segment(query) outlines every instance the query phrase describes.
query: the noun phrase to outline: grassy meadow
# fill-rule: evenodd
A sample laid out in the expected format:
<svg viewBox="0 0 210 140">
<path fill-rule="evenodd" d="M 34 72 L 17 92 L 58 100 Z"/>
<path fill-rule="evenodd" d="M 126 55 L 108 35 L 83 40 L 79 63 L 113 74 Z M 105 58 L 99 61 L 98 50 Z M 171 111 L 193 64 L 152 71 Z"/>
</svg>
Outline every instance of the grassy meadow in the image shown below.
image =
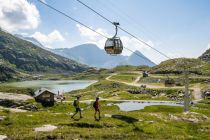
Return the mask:
<svg viewBox="0 0 210 140">
<path fill-rule="evenodd" d="M 141 76 L 141 73 L 123 71 L 119 66 L 120 72 L 110 78 L 111 81 L 104 79 L 113 73 L 105 70 L 100 72 L 97 74 L 87 75 L 83 74 L 67 77 L 61 75 L 54 76 L 60 79 L 96 79 L 99 81 L 84 89 L 72 91 L 65 94 L 66 99 L 62 104 L 59 100 L 53 107 L 45 107 L 33 100 L 28 100 L 26 104 L 34 104 L 38 109 L 38 111 L 16 112 L 6 109 L 0 109 L 0 116 L 6 116 L 0 123 L 0 135 L 5 135 L 10 139 L 14 140 L 21 139 L 35 139 L 39 140 L 52 139 L 64 139 L 68 140 L 85 139 L 95 140 L 102 139 L 107 139 L 148 140 L 160 140 L 164 139 L 181 140 L 189 139 L 196 140 L 210 139 L 210 100 L 203 100 L 196 104 L 192 104 L 188 113 L 183 113 L 183 107 L 167 106 L 148 106 L 141 110 L 132 111 L 126 112 L 121 110 L 116 104 L 120 100 L 146 100 L 167 101 L 178 102 L 170 97 L 178 97 L 180 89 L 172 88 L 147 89 L 149 93 L 141 94 L 132 94 L 127 90 L 139 90 L 139 87 L 120 83 L 123 82 L 133 83 L 138 76 Z M 81 96 L 81 101 L 87 101 L 81 103 L 83 118 L 79 120 L 79 115 L 77 115 L 75 120 L 70 117 L 75 111 L 72 101 L 79 95 Z M 101 106 L 101 120 L 95 122 L 94 115 L 94 110 L 90 101 L 95 99 L 98 96 L 104 100 L 100 102 Z M 2 84 L 0 86 L 0 91 L 30 95 L 33 89 L 29 89 L 9 87 Z M 58 128 L 48 132 L 36 132 L 35 128 L 48 124 L 56 126 Z M 199 83 L 202 90 L 210 88 L 208 83 L 198 81 L 200 82 L 191 82 L 189 87 L 193 87 Z M 157 78 L 165 78 L 167 76 L 152 74 L 148 82 Z M 174 78 L 181 76 L 179 75 L 173 75 Z M 157 82 L 153 84 L 159 85 Z M 195 78 L 191 78 L 196 81 Z M 137 83 L 141 83 L 139 80 Z"/>
</svg>

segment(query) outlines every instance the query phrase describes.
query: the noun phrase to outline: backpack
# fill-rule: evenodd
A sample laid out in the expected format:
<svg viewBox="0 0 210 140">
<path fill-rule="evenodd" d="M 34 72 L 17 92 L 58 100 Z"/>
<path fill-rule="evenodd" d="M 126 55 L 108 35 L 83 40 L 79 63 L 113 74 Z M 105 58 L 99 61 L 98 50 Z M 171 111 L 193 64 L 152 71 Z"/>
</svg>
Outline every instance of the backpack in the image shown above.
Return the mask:
<svg viewBox="0 0 210 140">
<path fill-rule="evenodd" d="M 93 108 L 96 108 L 96 100 L 93 104 Z"/>
<path fill-rule="evenodd" d="M 73 105 L 75 108 L 77 105 L 76 100 L 74 100 Z"/>
</svg>

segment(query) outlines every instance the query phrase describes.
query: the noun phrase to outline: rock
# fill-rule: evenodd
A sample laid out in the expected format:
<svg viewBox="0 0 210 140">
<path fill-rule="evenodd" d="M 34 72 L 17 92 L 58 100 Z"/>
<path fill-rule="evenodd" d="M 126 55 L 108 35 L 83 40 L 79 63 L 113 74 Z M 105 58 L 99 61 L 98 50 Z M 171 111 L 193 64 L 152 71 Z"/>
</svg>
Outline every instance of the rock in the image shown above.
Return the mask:
<svg viewBox="0 0 210 140">
<path fill-rule="evenodd" d="M 69 113 L 69 115 L 73 115 L 75 113 Z"/>
<path fill-rule="evenodd" d="M 160 97 L 164 97 L 166 94 L 165 93 L 161 93 L 160 96 Z"/>
<path fill-rule="evenodd" d="M 152 116 L 154 116 L 158 118 L 158 119 L 162 119 L 162 118 L 161 114 L 153 113 L 148 113 Z"/>
<path fill-rule="evenodd" d="M 154 123 L 154 121 L 144 121 L 147 123 Z"/>
<path fill-rule="evenodd" d="M 108 103 L 107 106 L 113 106 L 113 103 Z"/>
<path fill-rule="evenodd" d="M 5 135 L 0 135 L 0 140 L 6 140 L 7 138 L 7 136 Z"/>
<path fill-rule="evenodd" d="M 113 93 L 112 96 L 118 96 L 118 94 L 117 93 Z"/>
<path fill-rule="evenodd" d="M 196 123 L 201 122 L 205 122 L 209 120 L 210 119 L 206 116 L 202 114 L 195 112 L 185 112 L 179 115 L 175 115 L 177 116 L 170 114 L 169 113 L 169 118 L 170 120 L 181 121 L 186 121 Z"/>
<path fill-rule="evenodd" d="M 6 117 L 7 116 L 0 116 L 0 121 L 3 121 Z"/>
<path fill-rule="evenodd" d="M 52 125 L 48 124 L 49 125 L 44 125 L 41 127 L 34 128 L 34 131 L 37 132 L 45 132 L 52 131 L 58 128 L 57 127 L 57 126 Z"/>
<path fill-rule="evenodd" d="M 200 121 L 196 118 L 189 118 L 188 121 L 196 123 Z"/>
<path fill-rule="evenodd" d="M 109 114 L 104 114 L 105 117 L 111 118 L 113 116 Z"/>
<path fill-rule="evenodd" d="M 170 114 L 169 115 L 169 119 L 171 120 L 175 120 L 176 121 L 180 120 L 177 116 Z"/>
</svg>

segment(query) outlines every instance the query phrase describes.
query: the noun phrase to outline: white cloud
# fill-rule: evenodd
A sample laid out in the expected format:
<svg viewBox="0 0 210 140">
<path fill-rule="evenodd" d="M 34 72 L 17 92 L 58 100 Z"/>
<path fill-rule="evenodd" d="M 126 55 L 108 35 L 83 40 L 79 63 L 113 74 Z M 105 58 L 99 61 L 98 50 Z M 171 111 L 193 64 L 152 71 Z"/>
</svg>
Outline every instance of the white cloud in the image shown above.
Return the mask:
<svg viewBox="0 0 210 140">
<path fill-rule="evenodd" d="M 10 32 L 26 29 L 34 29 L 38 27 L 40 21 L 40 17 L 39 12 L 34 4 L 30 3 L 26 0 L 0 0 L 0 27 Z"/>
<path fill-rule="evenodd" d="M 93 43 L 100 47 L 102 50 L 104 47 L 104 43 L 105 45 L 106 38 L 105 38 L 98 34 L 78 24 L 75 26 L 77 27 L 79 32 L 80 32 L 81 37 L 85 40 L 85 43 Z M 123 43 L 124 47 L 125 47 L 133 51 L 137 50 L 141 51 L 151 49 L 144 44 L 140 42 L 134 38 L 125 36 L 122 36 L 120 37 Z M 112 37 L 112 35 L 108 34 L 107 31 L 101 28 L 97 28 L 96 31 L 108 37 Z M 129 54 L 133 53 L 126 49 L 124 49 L 122 54 L 125 55 L 131 55 Z M 148 41 L 145 43 L 151 44 L 149 45 L 153 46 L 155 45 L 151 42 L 153 41 Z"/>
<path fill-rule="evenodd" d="M 52 48 L 53 43 L 59 42 L 63 42 L 65 40 L 64 38 L 58 30 L 55 30 L 50 33 L 46 35 L 40 32 L 36 32 L 32 35 L 30 36 L 33 37 L 36 39 L 45 46 L 51 48 Z"/>
<path fill-rule="evenodd" d="M 97 41 L 102 39 L 103 37 L 87 28 L 78 24 L 76 24 L 76 28 L 77 27 L 79 31 L 81 36 L 86 38 L 91 41 Z M 96 31 L 106 36 L 110 36 L 106 33 L 106 31 L 100 28 L 96 29 Z"/>
<path fill-rule="evenodd" d="M 20 32 L 22 33 L 18 33 L 23 36 L 28 36 L 28 33 L 24 32 Z"/>
</svg>

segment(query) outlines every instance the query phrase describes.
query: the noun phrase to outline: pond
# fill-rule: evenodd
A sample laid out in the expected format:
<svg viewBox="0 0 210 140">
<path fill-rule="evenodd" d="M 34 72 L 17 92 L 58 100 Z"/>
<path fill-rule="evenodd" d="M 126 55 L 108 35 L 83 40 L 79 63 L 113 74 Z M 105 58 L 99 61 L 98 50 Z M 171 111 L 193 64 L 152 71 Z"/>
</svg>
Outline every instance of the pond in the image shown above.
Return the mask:
<svg viewBox="0 0 210 140">
<path fill-rule="evenodd" d="M 73 90 L 83 89 L 96 82 L 98 81 L 88 80 L 34 80 L 32 81 L 28 81 L 18 82 L 8 83 L 5 85 L 16 87 L 33 88 L 37 89 L 42 88 L 46 88 L 50 90 L 55 93 L 57 93 L 59 89 L 60 92 L 69 92 Z"/>
<path fill-rule="evenodd" d="M 135 102 L 129 101 L 131 102 L 125 102 L 114 104 L 117 105 L 120 109 L 122 111 L 132 111 L 144 109 L 145 106 L 159 105 L 172 106 L 183 106 L 183 105 L 171 102 L 160 102 L 162 101 L 158 102 L 148 102 L 150 101 L 146 102 Z"/>
</svg>

